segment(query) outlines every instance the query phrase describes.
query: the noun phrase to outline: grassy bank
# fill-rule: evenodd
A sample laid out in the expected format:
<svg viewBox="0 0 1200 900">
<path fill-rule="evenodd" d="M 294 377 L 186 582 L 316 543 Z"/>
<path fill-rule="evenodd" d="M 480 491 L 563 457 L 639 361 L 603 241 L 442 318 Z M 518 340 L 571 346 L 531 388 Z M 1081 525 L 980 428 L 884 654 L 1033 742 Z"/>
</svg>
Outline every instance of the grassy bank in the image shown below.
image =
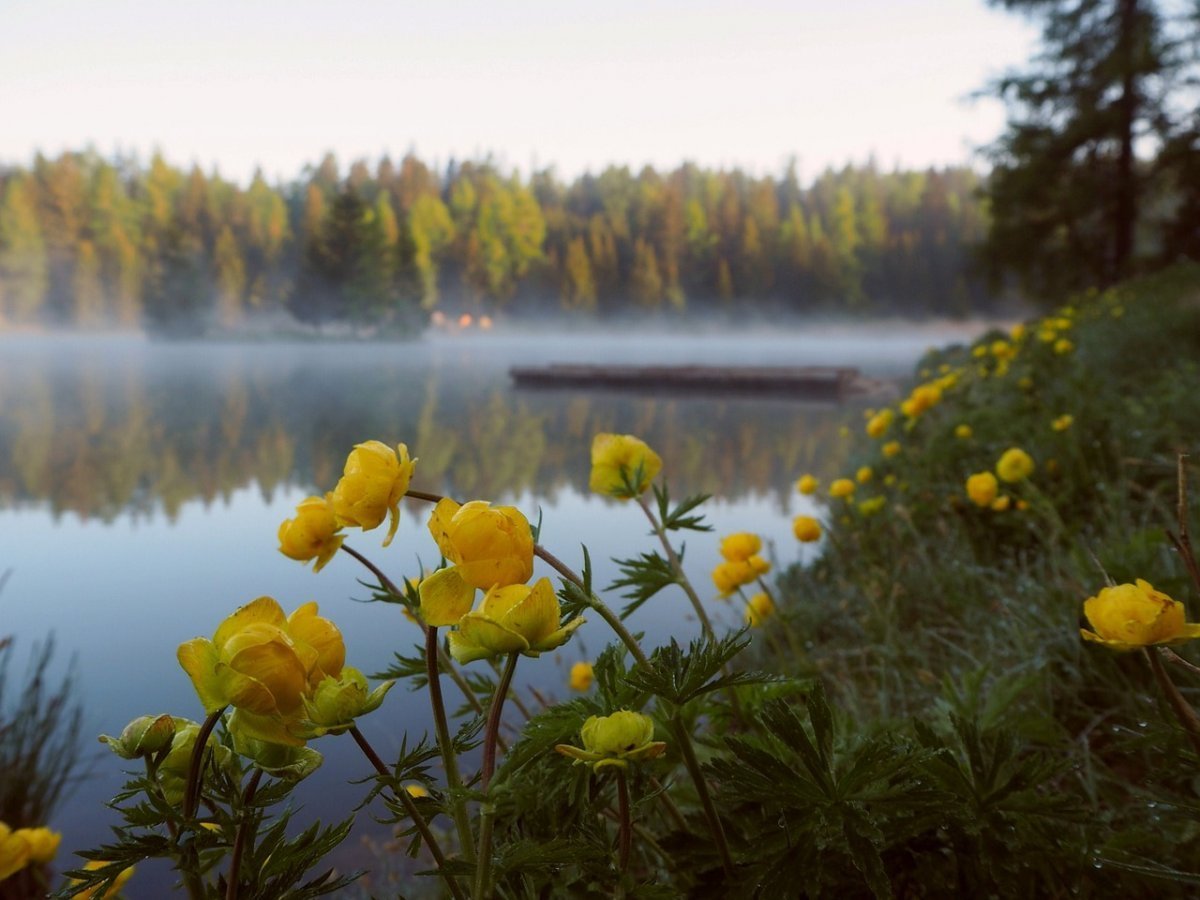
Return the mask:
<svg viewBox="0 0 1200 900">
<path fill-rule="evenodd" d="M 1197 617 L 1200 598 L 1167 532 L 1178 531 L 1177 452 L 1197 449 L 1200 433 L 1200 267 L 1185 266 L 1101 295 L 1080 297 L 1043 319 L 930 355 L 920 364 L 920 381 L 901 409 L 870 412 L 854 461 L 871 472 L 846 473 L 856 488 L 848 498 L 827 498 L 826 551 L 812 566 L 794 568 L 783 579 L 788 627 L 803 638 L 803 653 L 768 665 L 823 679 L 848 746 L 886 734 L 940 757 L 931 786 L 957 794 L 934 829 L 922 831 L 924 850 L 900 832 L 884 852 L 894 889 L 901 889 L 907 867 L 919 895 L 968 888 L 1010 897 L 1018 890 L 1039 895 L 1195 896 L 1200 873 L 1200 765 L 1157 688 L 1143 652 L 1118 653 L 1080 639 L 1082 603 L 1107 583 L 1144 579 L 1189 607 L 1189 621 Z M 976 483 L 974 500 L 965 489 L 969 476 L 991 471 L 1009 448 L 1024 450 L 1034 466 L 1026 479 Z M 1199 527 L 1200 472 L 1193 458 L 1184 467 L 1192 483 L 1189 522 Z M 1172 671 L 1185 697 L 1200 701 L 1200 676 L 1179 666 Z M 959 865 L 941 865 L 935 854 L 957 853 Z"/>
</svg>

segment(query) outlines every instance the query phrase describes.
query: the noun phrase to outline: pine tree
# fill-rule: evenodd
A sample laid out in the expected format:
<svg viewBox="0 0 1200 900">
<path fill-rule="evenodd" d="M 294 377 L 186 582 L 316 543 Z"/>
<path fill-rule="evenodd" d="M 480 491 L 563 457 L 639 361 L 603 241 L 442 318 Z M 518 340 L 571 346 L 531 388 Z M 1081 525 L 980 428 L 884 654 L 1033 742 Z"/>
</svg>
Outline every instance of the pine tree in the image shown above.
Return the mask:
<svg viewBox="0 0 1200 900">
<path fill-rule="evenodd" d="M 27 177 L 17 176 L 7 180 L 0 203 L 0 320 L 30 323 L 41 313 L 48 285 L 48 261 L 46 247 L 38 218 L 35 196 L 31 182 Z"/>
</svg>

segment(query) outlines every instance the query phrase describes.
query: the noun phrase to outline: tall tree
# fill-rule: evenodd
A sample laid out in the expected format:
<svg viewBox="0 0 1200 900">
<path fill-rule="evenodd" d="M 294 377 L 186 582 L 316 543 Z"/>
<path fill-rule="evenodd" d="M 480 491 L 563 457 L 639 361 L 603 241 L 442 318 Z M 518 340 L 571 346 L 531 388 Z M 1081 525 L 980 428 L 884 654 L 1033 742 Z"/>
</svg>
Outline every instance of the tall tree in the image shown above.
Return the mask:
<svg viewBox="0 0 1200 900">
<path fill-rule="evenodd" d="M 1154 0 L 991 0 L 1006 9 L 1026 14 L 1042 23 L 1042 47 L 1027 71 L 1008 73 L 989 88 L 1009 105 L 1007 132 L 988 149 L 994 168 L 988 187 L 993 223 L 984 250 L 993 272 L 1014 271 L 1028 291 L 1045 296 L 1092 283 L 1108 284 L 1131 273 L 1137 261 L 1135 241 L 1143 213 L 1139 201 L 1145 189 L 1144 168 L 1134 156 L 1140 141 L 1161 134 L 1165 107 L 1154 88 L 1169 68 L 1169 56 L 1163 44 L 1161 12 Z"/>
</svg>

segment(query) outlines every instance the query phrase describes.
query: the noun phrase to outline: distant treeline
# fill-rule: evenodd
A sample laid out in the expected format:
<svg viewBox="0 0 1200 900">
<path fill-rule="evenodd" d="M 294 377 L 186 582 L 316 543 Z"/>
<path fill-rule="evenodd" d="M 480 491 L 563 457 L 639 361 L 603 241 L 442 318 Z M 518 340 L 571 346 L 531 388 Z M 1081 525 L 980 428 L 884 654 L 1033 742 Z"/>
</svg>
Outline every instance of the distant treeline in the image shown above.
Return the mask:
<svg viewBox="0 0 1200 900">
<path fill-rule="evenodd" d="M 717 311 L 732 315 L 829 312 L 960 316 L 986 308 L 990 294 L 970 266 L 971 251 L 987 230 L 975 172 L 965 168 L 883 173 L 873 165 L 827 171 L 803 188 L 793 165 L 779 179 L 684 165 L 668 173 L 614 167 L 564 183 L 547 170 L 526 179 L 502 173 L 491 161 L 455 163 L 437 172 L 412 155 L 370 167 L 360 160 L 343 173 L 330 155 L 292 184 L 271 186 L 259 175 L 246 188 L 195 167 L 185 173 L 155 154 L 147 167 L 86 152 L 36 158 L 31 169 L 0 169 L 0 321 L 7 324 L 140 327 L 179 332 L 238 327 L 250 314 L 287 312 L 302 321 L 363 323 L 405 330 L 422 323 L 432 309 L 542 314 L 549 310 L 605 317 L 627 313 Z"/>
</svg>

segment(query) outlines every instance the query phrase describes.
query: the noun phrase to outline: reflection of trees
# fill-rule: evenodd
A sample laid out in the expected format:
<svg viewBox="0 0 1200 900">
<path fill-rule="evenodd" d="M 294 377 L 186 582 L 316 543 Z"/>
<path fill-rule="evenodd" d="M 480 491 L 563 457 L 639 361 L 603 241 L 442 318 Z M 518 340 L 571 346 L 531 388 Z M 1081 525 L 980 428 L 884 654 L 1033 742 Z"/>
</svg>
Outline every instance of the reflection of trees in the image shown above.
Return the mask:
<svg viewBox="0 0 1200 900">
<path fill-rule="evenodd" d="M 123 511 L 148 512 L 161 506 L 170 518 L 190 499 L 209 503 L 254 484 L 268 500 L 281 485 L 332 487 L 351 444 L 373 437 L 392 442 L 405 441 L 419 460 L 417 485 L 463 497 L 496 497 L 526 490 L 549 496 L 562 486 L 586 493 L 591 437 L 600 430 L 640 434 L 664 456 L 675 492 L 704 492 L 724 497 L 785 492 L 801 470 L 831 472 L 842 452 L 836 433 L 849 414 L 842 409 L 805 406 L 778 400 L 627 397 L 584 393 L 513 393 L 493 372 L 474 378 L 452 371 L 348 364 L 330 371 L 287 358 L 248 365 L 248 350 L 218 367 L 87 360 L 6 367 L 0 399 L 0 504 L 47 503 L 53 511 L 109 518 Z"/>
</svg>

